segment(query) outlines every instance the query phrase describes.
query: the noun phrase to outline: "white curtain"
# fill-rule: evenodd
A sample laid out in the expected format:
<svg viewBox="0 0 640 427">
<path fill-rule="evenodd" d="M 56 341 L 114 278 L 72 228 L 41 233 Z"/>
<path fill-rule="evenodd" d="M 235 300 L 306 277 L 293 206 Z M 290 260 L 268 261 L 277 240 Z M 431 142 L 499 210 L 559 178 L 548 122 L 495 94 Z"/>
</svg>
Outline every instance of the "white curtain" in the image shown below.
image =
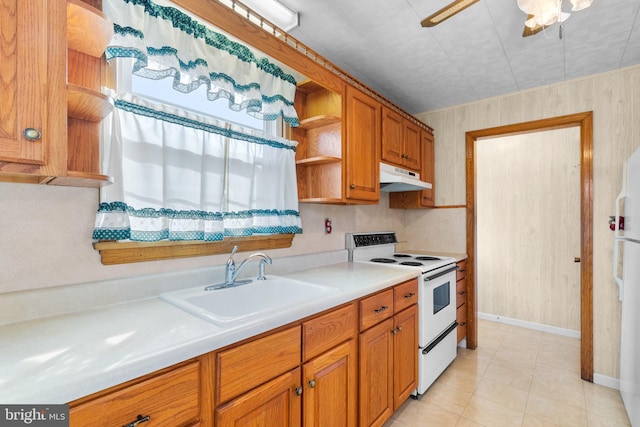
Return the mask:
<svg viewBox="0 0 640 427">
<path fill-rule="evenodd" d="M 295 162 L 296 142 L 274 137 L 267 137 L 259 132 L 201 116 L 164 105 L 157 105 L 130 95 L 122 95 L 115 100 L 114 112 L 105 122 L 103 170 L 115 177 L 115 183 L 100 190 L 102 201 L 97 216 L 93 239 L 146 241 L 169 240 L 221 240 L 225 236 L 246 236 L 256 234 L 298 233 L 302 231 L 298 208 Z"/>
<path fill-rule="evenodd" d="M 257 58 L 249 48 L 212 30 L 178 9 L 166 0 L 103 0 L 103 11 L 114 21 L 114 36 L 105 52 L 107 59 L 122 57 L 135 58 L 134 73 L 146 78 L 159 79 L 172 76 L 174 89 L 183 92 L 189 92 L 203 85 L 207 86 L 207 98 L 212 101 L 221 98 L 228 99 L 230 109 L 237 111 L 245 110 L 254 117 L 264 120 L 275 120 L 281 117 L 293 126 L 298 126 L 298 119 L 293 104 L 296 87 L 296 79 L 265 58 Z"/>
</svg>

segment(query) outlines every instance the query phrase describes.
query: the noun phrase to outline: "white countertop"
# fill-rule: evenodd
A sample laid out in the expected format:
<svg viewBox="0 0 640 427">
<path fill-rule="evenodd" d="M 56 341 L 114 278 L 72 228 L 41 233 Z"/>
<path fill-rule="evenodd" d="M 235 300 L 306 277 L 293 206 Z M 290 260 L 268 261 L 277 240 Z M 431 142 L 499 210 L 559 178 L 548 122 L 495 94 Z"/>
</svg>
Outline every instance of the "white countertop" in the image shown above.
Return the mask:
<svg viewBox="0 0 640 427">
<path fill-rule="evenodd" d="M 345 262 L 287 274 L 283 276 L 322 285 L 336 287 L 339 291 L 320 298 L 315 298 L 307 304 L 279 312 L 262 319 L 228 328 L 221 328 L 187 313 L 157 298 L 143 299 L 75 313 L 0 326 L 0 403 L 43 404 L 65 403 L 225 346 L 358 298 L 420 275 L 420 269 L 404 267 Z"/>
</svg>

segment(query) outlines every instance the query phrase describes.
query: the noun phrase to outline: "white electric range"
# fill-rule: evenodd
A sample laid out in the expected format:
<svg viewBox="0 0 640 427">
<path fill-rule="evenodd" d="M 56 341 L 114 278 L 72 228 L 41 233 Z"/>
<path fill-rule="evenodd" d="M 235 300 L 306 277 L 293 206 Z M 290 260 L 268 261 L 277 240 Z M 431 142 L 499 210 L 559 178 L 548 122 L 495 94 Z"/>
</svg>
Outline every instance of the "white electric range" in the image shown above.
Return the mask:
<svg viewBox="0 0 640 427">
<path fill-rule="evenodd" d="M 346 246 L 350 262 L 367 262 L 416 267 L 422 270 L 418 291 L 418 309 L 419 315 L 418 334 L 419 338 L 418 363 L 419 376 L 417 391 L 413 394 L 423 394 L 456 357 L 457 338 L 456 305 L 456 260 L 451 257 L 401 253 L 396 252 L 397 239 L 394 232 L 372 232 L 368 233 L 346 233 Z"/>
</svg>

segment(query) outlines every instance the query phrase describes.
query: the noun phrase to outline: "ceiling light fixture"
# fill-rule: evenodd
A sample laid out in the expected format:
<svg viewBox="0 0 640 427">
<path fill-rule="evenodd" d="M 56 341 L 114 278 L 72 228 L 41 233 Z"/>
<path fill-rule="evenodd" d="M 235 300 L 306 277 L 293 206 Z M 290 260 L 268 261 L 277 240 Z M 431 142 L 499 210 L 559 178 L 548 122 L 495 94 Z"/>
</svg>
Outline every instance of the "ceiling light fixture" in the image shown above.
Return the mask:
<svg viewBox="0 0 640 427">
<path fill-rule="evenodd" d="M 421 21 L 421 27 L 432 27 L 438 24 L 461 11 L 474 4 L 480 0 L 457 0 L 452 3 L 448 5 L 426 18 Z"/>
<path fill-rule="evenodd" d="M 286 32 L 288 32 L 295 28 L 299 25 L 299 16 L 297 12 L 291 10 L 277 0 L 241 0 L 241 2 L 278 27 Z"/>
<path fill-rule="evenodd" d="M 518 7 L 528 15 L 524 25 L 532 31 L 527 33 L 526 28 L 523 36 L 534 34 L 540 30 L 549 26 L 557 22 L 560 23 L 560 38 L 562 38 L 562 23 L 570 17 L 570 13 L 562 12 L 562 0 L 517 0 Z M 572 7 L 571 11 L 579 11 L 585 9 L 591 5 L 594 0 L 570 0 Z"/>
</svg>

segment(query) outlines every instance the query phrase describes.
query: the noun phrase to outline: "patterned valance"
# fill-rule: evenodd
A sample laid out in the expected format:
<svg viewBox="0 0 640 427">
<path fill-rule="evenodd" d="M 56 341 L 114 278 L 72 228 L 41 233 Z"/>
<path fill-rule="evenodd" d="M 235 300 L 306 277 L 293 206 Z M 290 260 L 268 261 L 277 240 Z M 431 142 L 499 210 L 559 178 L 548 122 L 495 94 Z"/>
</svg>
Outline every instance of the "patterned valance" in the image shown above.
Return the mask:
<svg viewBox="0 0 640 427">
<path fill-rule="evenodd" d="M 114 36 L 106 50 L 107 59 L 126 57 L 135 58 L 133 72 L 137 75 L 153 79 L 172 77 L 174 89 L 186 93 L 206 84 L 206 95 L 209 100 L 228 99 L 230 109 L 237 111 L 245 110 L 254 117 L 264 120 L 275 120 L 280 117 L 293 126 L 298 126 L 298 119 L 293 104 L 296 87 L 295 79 L 266 58 L 257 58 L 248 47 L 212 30 L 164 0 L 103 0 L 103 11 L 114 21 Z"/>
</svg>

